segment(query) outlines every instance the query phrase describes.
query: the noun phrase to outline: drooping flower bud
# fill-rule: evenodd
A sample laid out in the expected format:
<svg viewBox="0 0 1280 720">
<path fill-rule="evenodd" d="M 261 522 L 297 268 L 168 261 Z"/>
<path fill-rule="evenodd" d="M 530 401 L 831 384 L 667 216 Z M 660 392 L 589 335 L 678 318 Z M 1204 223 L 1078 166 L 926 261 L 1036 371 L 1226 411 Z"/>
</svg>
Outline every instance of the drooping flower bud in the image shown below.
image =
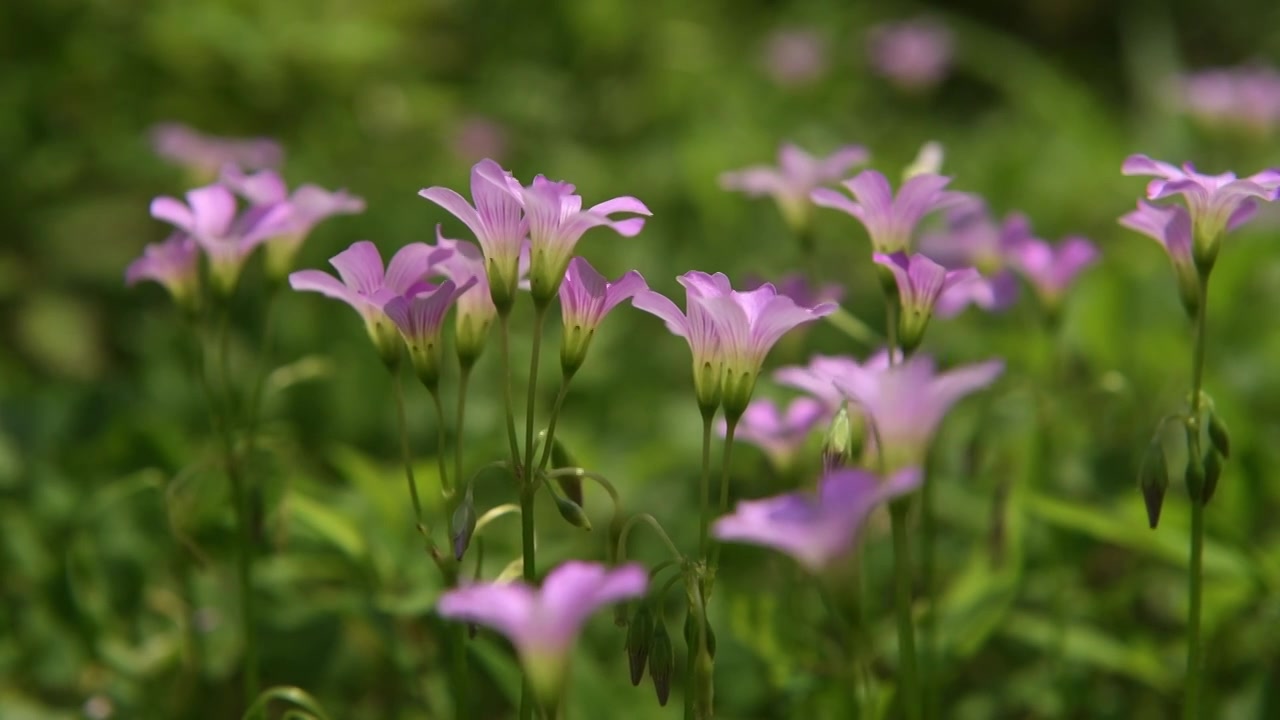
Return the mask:
<svg viewBox="0 0 1280 720">
<path fill-rule="evenodd" d="M 1140 488 L 1143 494 L 1151 529 L 1155 529 L 1158 524 L 1164 497 L 1168 484 L 1168 470 L 1163 445 L 1158 435 L 1150 444 L 1145 455 L 1140 473 Z"/>
<path fill-rule="evenodd" d="M 561 516 L 568 522 L 575 527 L 590 531 L 592 526 L 582 507 L 573 501 L 553 493 L 557 508 Z"/>
<path fill-rule="evenodd" d="M 647 602 L 641 602 L 635 614 L 631 619 L 627 636 L 625 649 L 628 655 L 630 675 L 630 679 L 633 686 L 638 686 L 643 678 L 650 651 L 651 644 L 654 638 L 654 619 Z"/>
<path fill-rule="evenodd" d="M 668 700 L 670 692 L 670 682 L 675 662 L 674 651 L 669 633 L 663 620 L 659 618 L 655 624 L 653 636 L 649 648 L 648 664 L 650 677 L 652 681 L 659 704 L 664 707 Z"/>
<path fill-rule="evenodd" d="M 686 615 L 685 623 L 683 632 L 685 641 L 688 647 L 698 647 L 697 624 L 696 620 L 691 613 Z M 716 637 L 711 625 L 708 621 L 705 628 L 706 634 L 706 646 L 711 658 L 714 659 L 716 654 Z"/>
<path fill-rule="evenodd" d="M 1208 415 L 1208 435 L 1214 447 L 1221 455 L 1223 459 L 1229 459 L 1230 455 L 1230 439 L 1228 431 L 1224 423 L 1218 415 L 1211 410 Z"/>
<path fill-rule="evenodd" d="M 557 481 L 561 490 L 569 500 L 581 506 L 584 501 L 582 478 L 576 475 L 558 476 Z M 556 436 L 553 440 L 551 448 L 550 469 L 571 468 L 579 466 L 560 439 Z"/>
<path fill-rule="evenodd" d="M 1203 462 L 1204 481 L 1201 495 L 1203 504 L 1207 505 L 1213 496 L 1221 476 L 1223 455 L 1215 448 L 1210 448 L 1205 454 Z"/>
<path fill-rule="evenodd" d="M 469 545 L 476 527 L 477 521 L 472 494 L 468 491 L 452 515 L 450 523 L 450 534 L 454 552 L 455 560 L 460 561 Z"/>
</svg>

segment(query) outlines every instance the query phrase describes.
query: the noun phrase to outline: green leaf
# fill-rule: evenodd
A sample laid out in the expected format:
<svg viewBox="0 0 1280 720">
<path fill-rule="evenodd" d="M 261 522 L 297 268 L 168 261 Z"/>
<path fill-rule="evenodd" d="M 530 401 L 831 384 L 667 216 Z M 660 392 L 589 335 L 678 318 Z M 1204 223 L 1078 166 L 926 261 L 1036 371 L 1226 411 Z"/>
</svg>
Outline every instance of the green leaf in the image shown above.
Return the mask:
<svg viewBox="0 0 1280 720">
<path fill-rule="evenodd" d="M 303 528 L 309 529 L 320 538 L 332 544 L 353 560 L 362 561 L 366 558 L 368 548 L 363 537 L 357 528 L 343 515 L 302 493 L 295 490 L 288 496 L 287 507 L 292 518 Z"/>
</svg>

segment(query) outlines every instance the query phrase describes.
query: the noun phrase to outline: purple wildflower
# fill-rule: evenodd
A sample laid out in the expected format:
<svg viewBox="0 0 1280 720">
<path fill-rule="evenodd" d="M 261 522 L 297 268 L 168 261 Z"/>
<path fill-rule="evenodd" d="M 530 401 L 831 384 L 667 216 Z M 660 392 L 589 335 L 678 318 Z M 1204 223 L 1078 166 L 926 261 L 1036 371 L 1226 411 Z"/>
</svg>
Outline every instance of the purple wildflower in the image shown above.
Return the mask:
<svg viewBox="0 0 1280 720">
<path fill-rule="evenodd" d="M 840 180 L 850 168 L 865 163 L 869 157 L 867 150 L 859 145 L 844 146 L 826 157 L 815 157 L 792 143 L 784 143 L 778 151 L 778 166 L 752 166 L 741 170 L 723 173 L 719 180 L 722 188 L 742 192 L 750 196 L 772 196 L 791 227 L 799 231 L 807 230 L 809 222 L 811 193 L 822 186 Z"/>
<path fill-rule="evenodd" d="M 904 89 L 913 91 L 929 89 L 943 80 L 950 69 L 953 53 L 953 38 L 949 29 L 936 20 L 924 18 L 915 20 L 884 24 L 873 27 L 868 33 L 868 50 L 873 67 L 882 75 Z"/>
<path fill-rule="evenodd" d="M 519 183 L 493 160 L 485 159 L 474 165 L 471 174 L 471 189 L 475 207 L 452 189 L 441 187 L 424 188 L 419 195 L 439 205 L 463 222 L 474 234 L 486 261 L 486 270 L 492 301 L 501 314 L 508 313 L 514 301 L 514 295 L 519 279 L 519 258 L 529 227 L 521 204 Z"/>
<path fill-rule="evenodd" d="M 864 470 L 843 468 L 821 479 L 817 494 L 791 493 L 761 500 L 739 502 L 733 513 L 717 520 L 714 527 L 714 536 L 723 541 L 740 542 L 770 547 L 790 555 L 810 572 L 821 573 L 830 568 L 834 561 L 846 555 L 853 546 L 860 528 L 872 511 L 881 504 L 911 492 L 920 486 L 922 474 L 917 467 L 901 469 L 884 480 Z"/>
<path fill-rule="evenodd" d="M 825 74 L 828 66 L 826 43 L 818 33 L 807 29 L 788 29 L 773 32 L 767 38 L 763 54 L 764 68 L 776 85 L 783 87 L 795 87 L 812 84 Z"/>
<path fill-rule="evenodd" d="M 150 132 L 153 149 L 161 157 L 193 170 L 203 178 L 212 179 L 227 163 L 252 169 L 257 169 L 278 167 L 283 162 L 283 150 L 276 141 L 265 138 L 240 139 L 206 135 L 188 126 L 178 123 L 163 123 L 153 127 Z"/>
<path fill-rule="evenodd" d="M 877 449 L 886 468 L 916 466 L 923 462 L 929 442 L 951 406 L 965 396 L 992 383 L 1003 372 L 1004 362 L 995 360 L 964 366 L 937 375 L 934 361 L 927 356 L 913 355 L 901 363 L 882 367 L 859 366 L 833 379 L 837 387 L 867 415 L 869 423 L 868 447 Z"/>
<path fill-rule="evenodd" d="M 301 185 L 290 194 L 282 177 L 273 170 L 264 170 L 248 175 L 235 165 L 228 165 L 222 169 L 221 182 L 254 206 L 271 206 L 283 203 L 288 207 L 289 215 L 282 232 L 266 241 L 266 261 L 268 275 L 282 279 L 290 271 L 299 248 L 317 224 L 335 215 L 361 213 L 366 209 L 364 200 L 343 190 L 330 191 L 313 184 Z"/>
<path fill-rule="evenodd" d="M 625 238 L 639 234 L 645 223 L 643 216 L 614 220 L 610 216 L 616 213 L 629 213 L 647 216 L 652 214 L 640 200 L 629 196 L 613 198 L 583 210 L 581 198 L 572 184 L 548 180 L 539 174 L 530 186 L 516 189 L 522 202 L 528 222 L 531 258 L 530 283 L 535 306 L 545 306 L 555 297 L 577 244 L 586 231 L 596 226 L 606 226 Z"/>
<path fill-rule="evenodd" d="M 287 231 L 290 211 L 286 203 L 254 206 L 238 216 L 236 198 L 224 185 L 214 184 L 186 192 L 186 202 L 167 196 L 156 197 L 151 204 L 150 211 L 154 218 L 168 222 L 191 236 L 207 255 L 216 287 L 221 292 L 228 294 L 233 290 L 243 264 L 255 248 L 270 238 Z"/>
<path fill-rule="evenodd" d="M 1208 125 L 1240 128 L 1263 136 L 1280 125 L 1280 72 L 1273 67 L 1257 66 L 1206 69 L 1184 75 L 1178 81 L 1180 103 L 1189 114 Z"/>
<path fill-rule="evenodd" d="M 126 285 L 132 286 L 146 279 L 163 285 L 177 304 L 187 310 L 193 310 L 198 302 L 199 266 L 199 249 L 193 238 L 183 232 L 175 232 L 162 242 L 149 244 L 144 248 L 142 256 L 131 262 L 126 271 Z"/>
<path fill-rule="evenodd" d="M 821 401 L 829 414 L 834 413 L 845 403 L 844 394 L 834 385 L 834 378 L 858 371 L 862 365 L 851 357 L 839 356 L 815 355 L 810 360 L 809 364 L 804 366 L 789 366 L 780 368 L 773 373 L 774 380 L 780 384 L 798 389 Z M 888 368 L 888 353 L 878 353 L 867 364 L 876 369 Z"/>
<path fill-rule="evenodd" d="M 637 271 L 628 271 L 615 281 L 609 281 L 595 270 L 584 258 L 576 257 L 570 261 L 564 280 L 559 289 L 563 329 L 561 348 L 561 366 L 566 377 L 574 374 L 583 362 L 596 329 L 606 314 L 623 301 L 630 299 L 640 292 L 648 289 L 644 278 Z"/>
<path fill-rule="evenodd" d="M 436 233 L 437 237 L 436 247 L 450 252 L 432 270 L 450 279 L 460 287 L 474 281 L 458 298 L 455 325 L 456 351 L 463 366 L 472 367 L 482 352 L 493 320 L 497 315 L 497 309 L 492 300 L 487 277 L 483 253 L 475 244 L 443 237 L 441 226 L 437 225 Z M 517 285 L 524 288 L 529 264 L 527 240 L 518 259 Z"/>
<path fill-rule="evenodd" d="M 830 415 L 824 403 L 809 397 L 800 397 L 793 400 L 784 411 L 773 400 L 765 398 L 753 400 L 743 414 L 735 433 L 735 439 L 759 446 L 777 467 L 787 466 L 796 452 L 803 446 L 814 429 Z M 718 431 L 722 436 L 726 434 L 727 424 L 722 421 L 718 426 Z"/>
<path fill-rule="evenodd" d="M 1123 226 L 1152 238 L 1162 245 L 1173 266 L 1182 304 L 1191 317 L 1196 315 L 1200 299 L 1199 276 L 1193 256 L 1192 222 L 1188 211 L 1179 205 L 1160 206 L 1138 201 L 1136 210 L 1121 217 L 1118 222 Z"/>
<path fill-rule="evenodd" d="M 895 278 L 898 292 L 898 325 L 899 343 L 905 353 L 913 351 L 920 344 L 938 299 L 954 289 L 958 290 L 969 284 L 980 283 L 982 279 L 979 273 L 972 268 L 949 270 L 923 255 L 898 252 L 891 255 L 875 253 L 872 259 L 878 264 L 888 268 Z"/>
<path fill-rule="evenodd" d="M 439 377 L 441 333 L 446 314 L 457 298 L 477 282 L 473 276 L 463 285 L 458 285 L 449 279 L 437 286 L 420 280 L 409 288 L 404 295 L 392 298 L 384 305 L 383 312 L 395 324 L 406 344 L 418 378 L 432 393 L 437 390 Z"/>
<path fill-rule="evenodd" d="M 1038 238 L 1026 238 L 1009 249 L 1009 263 L 1029 281 L 1044 304 L 1051 309 L 1058 307 L 1067 290 L 1081 272 L 1099 258 L 1099 252 L 1095 245 L 1086 238 L 1078 236 L 1069 236 L 1056 246 Z"/>
<path fill-rule="evenodd" d="M 429 273 L 433 264 L 446 258 L 449 250 L 432 247 L 424 243 L 413 243 L 399 249 L 385 269 L 378 248 L 370 241 L 358 241 L 331 259 L 330 264 L 338 271 L 339 279 L 319 270 L 301 270 L 289 274 L 290 285 L 294 290 L 317 292 L 348 304 L 362 316 L 369 335 L 384 362 L 391 366 L 398 360 L 400 342 L 395 325 L 387 316 L 383 309 L 390 301 L 407 293 Z"/>
<path fill-rule="evenodd" d="M 1016 244 L 1031 236 L 1030 226 L 1026 217 L 1018 213 L 1010 213 L 1000 225 L 991 216 L 985 204 L 977 200 L 953 208 L 947 215 L 945 230 L 924 234 L 919 241 L 919 252 L 949 269 L 976 268 L 983 276 L 940 297 L 934 312 L 943 318 L 960 314 L 970 303 L 988 311 L 999 311 L 1008 308 L 1016 301 L 1018 294 L 1018 280 L 1009 268 L 1009 253 Z"/>
<path fill-rule="evenodd" d="M 537 693 L 546 700 L 553 700 L 561 691 L 568 669 L 571 651 L 582 628 L 591 615 L 601 607 L 644 595 L 648 584 L 648 575 L 640 565 L 630 564 L 612 569 L 593 563 L 571 561 L 559 565 L 547 575 L 539 590 L 520 582 L 476 584 L 446 591 L 437 603 L 437 612 L 446 618 L 483 625 L 505 635 L 515 648 L 525 671 Z"/>
<path fill-rule="evenodd" d="M 875 251 L 885 254 L 907 250 L 916 226 L 930 212 L 973 201 L 969 195 L 944 189 L 951 179 L 947 177 L 928 173 L 915 175 L 903 182 L 895 198 L 890 184 L 883 174 L 873 170 L 867 170 L 841 184 L 853 195 L 855 201 L 835 190 L 820 188 L 811 192 L 811 199 L 816 205 L 840 210 L 856 218 L 865 226 Z"/>
<path fill-rule="evenodd" d="M 632 300 L 632 306 L 661 318 L 670 332 L 686 339 L 691 349 L 695 389 L 700 409 L 708 418 L 719 406 L 721 401 L 724 360 L 721 345 L 721 332 L 704 301 L 705 297 L 728 294 L 732 291 L 727 277 L 718 273 L 714 276 L 692 270 L 677 279 L 686 291 L 686 309 L 683 313 L 671 300 L 653 290 L 645 290 L 637 293 Z"/>
<path fill-rule="evenodd" d="M 723 363 L 722 394 L 726 418 L 735 424 L 746 409 L 765 357 L 774 344 L 787 332 L 802 324 L 816 320 L 835 311 L 836 307 L 832 302 L 812 307 L 801 307 L 790 298 L 779 294 L 770 283 L 749 291 L 733 291 L 726 276 L 718 273 L 714 276 L 692 271 L 679 279 L 689 290 L 689 302 L 701 305 L 710 318 L 719 341 L 719 355 Z M 637 295 L 637 307 L 661 315 L 656 307 L 647 307 L 640 304 L 640 299 L 651 295 Z M 674 310 L 674 305 L 667 301 L 668 310 Z M 670 328 L 672 320 L 664 316 Z"/>
<path fill-rule="evenodd" d="M 473 162 L 483 158 L 501 158 L 506 152 L 508 143 L 506 130 L 501 124 L 487 117 L 476 115 L 463 117 L 454 131 L 452 145 L 453 154 L 464 162 Z"/>
<path fill-rule="evenodd" d="M 1256 213 L 1259 201 L 1271 202 L 1280 199 L 1280 170 L 1272 168 L 1238 180 L 1234 173 L 1207 175 L 1197 172 L 1192 164 L 1186 163 L 1180 168 L 1144 155 L 1131 155 L 1122 165 L 1122 174 L 1156 176 L 1147 186 L 1147 199 L 1158 200 L 1177 195 L 1183 196 L 1190 214 L 1193 230 L 1193 254 L 1198 267 L 1212 268 L 1223 235 L 1248 221 Z"/>
<path fill-rule="evenodd" d="M 823 303 L 838 303 L 845 296 L 845 288 L 837 283 L 828 283 L 816 287 L 812 285 L 804 274 L 796 272 L 783 275 L 774 285 L 778 294 L 791 298 L 797 305 L 809 307 Z M 754 290 L 769 282 L 761 277 L 751 276 L 744 283 L 746 290 Z"/>
</svg>

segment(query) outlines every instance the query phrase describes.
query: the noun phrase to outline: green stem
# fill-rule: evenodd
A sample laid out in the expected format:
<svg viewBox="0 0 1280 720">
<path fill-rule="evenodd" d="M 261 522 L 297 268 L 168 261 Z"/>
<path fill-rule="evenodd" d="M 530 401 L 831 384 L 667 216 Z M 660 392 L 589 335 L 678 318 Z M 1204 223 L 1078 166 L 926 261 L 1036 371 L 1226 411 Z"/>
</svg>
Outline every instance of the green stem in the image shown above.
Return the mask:
<svg viewBox="0 0 1280 720">
<path fill-rule="evenodd" d="M 413 471 L 403 387 L 398 370 L 392 370 L 393 392 L 395 400 L 402 458 L 407 483 L 418 529 L 426 536 L 430 537 L 429 528 L 425 521 Z"/>
<path fill-rule="evenodd" d="M 898 692 L 905 717 L 909 720 L 920 720 L 921 714 L 919 683 L 914 638 L 911 589 L 912 582 L 907 521 L 908 506 L 906 500 L 899 500 L 890 504 L 894 557 L 895 591 L 895 605 L 899 651 L 899 685 Z"/>
<path fill-rule="evenodd" d="M 445 415 L 438 389 L 431 389 L 430 393 L 435 407 L 437 419 L 437 438 L 438 446 L 436 452 L 442 492 L 447 500 L 452 500 L 455 490 L 450 481 L 448 473 L 446 449 L 447 441 L 444 419 Z"/>
<path fill-rule="evenodd" d="M 242 630 L 245 644 L 244 659 L 244 688 L 246 705 L 252 703 L 258 694 L 259 682 L 259 671 L 256 629 L 256 616 L 253 593 L 253 535 L 251 509 L 247 488 L 235 450 L 231 430 L 227 423 L 232 413 L 231 386 L 227 360 L 229 340 L 229 312 L 224 309 L 219 327 L 217 345 L 222 383 L 227 394 L 227 415 L 222 417 L 214 410 L 215 423 L 220 430 L 222 446 L 236 519 L 237 572 Z M 207 377 L 201 372 L 202 382 L 212 405 L 215 396 Z"/>
<path fill-rule="evenodd" d="M 466 401 L 471 369 L 471 365 L 463 363 L 460 369 L 455 431 L 456 435 L 455 446 L 455 471 L 454 476 L 457 482 L 461 483 L 463 468 L 463 444 Z"/>
<path fill-rule="evenodd" d="M 708 555 L 710 512 L 710 465 L 712 429 L 714 418 L 714 412 L 703 412 L 702 453 L 702 469 L 700 483 L 700 519 L 699 542 L 699 557 L 705 562 Z"/>
<path fill-rule="evenodd" d="M 719 497 L 719 511 L 718 515 L 723 516 L 727 511 L 731 469 L 731 461 L 736 429 L 739 420 L 738 416 L 731 418 L 726 418 L 726 432 L 722 462 L 722 468 Z M 712 557 L 710 566 L 712 577 L 718 565 L 721 547 L 719 543 L 712 550 Z M 710 597 L 710 589 L 706 594 Z"/>
<path fill-rule="evenodd" d="M 860 640 L 858 623 L 849 619 L 840 611 L 840 607 L 823 578 L 816 578 L 816 584 L 820 597 L 830 616 L 847 642 L 848 669 L 850 674 L 849 683 L 852 698 L 850 718 L 857 720 L 862 716 L 862 700 L 859 693 L 860 677 L 857 669 Z"/>
<path fill-rule="evenodd" d="M 1202 496 L 1190 498 L 1191 506 L 1190 565 L 1188 577 L 1188 628 L 1185 691 L 1183 715 L 1187 720 L 1193 720 L 1200 717 L 1203 681 L 1203 652 L 1201 632 L 1202 582 L 1204 519 L 1204 504 Z M 1208 271 L 1200 274 L 1200 296 L 1195 323 L 1192 368 L 1191 408 L 1187 418 L 1189 445 L 1189 462 L 1202 462 L 1199 439 L 1200 435 L 1201 393 L 1205 360 L 1208 287 Z"/>
<path fill-rule="evenodd" d="M 639 522 L 645 522 L 657 533 L 672 554 L 674 560 L 678 563 L 682 563 L 685 559 L 674 543 L 658 521 L 651 514 L 642 513 L 633 516 L 626 521 L 622 527 L 619 534 L 617 553 L 620 562 L 626 557 L 627 543 L 632 528 Z"/>
<path fill-rule="evenodd" d="M 524 461 L 522 467 L 522 476 L 525 483 L 530 485 L 534 484 L 536 474 L 533 470 L 534 448 L 534 425 L 536 397 L 541 344 L 543 327 L 546 315 L 546 305 L 537 305 L 535 309 L 534 331 L 531 351 L 526 403 Z"/>
<path fill-rule="evenodd" d="M 572 375 L 567 373 L 563 378 L 558 392 L 554 402 L 548 423 L 548 428 L 540 460 L 538 464 L 538 472 L 542 472 L 546 467 L 550 459 L 554 442 L 558 418 L 567 395 L 569 385 Z"/>
<path fill-rule="evenodd" d="M 896 364 L 896 353 L 898 345 L 897 318 L 897 301 L 896 297 L 890 296 L 886 296 L 886 334 L 887 340 L 886 344 L 888 349 L 890 367 Z"/>
<path fill-rule="evenodd" d="M 523 484 L 520 495 L 523 563 L 523 580 L 532 586 L 536 581 L 535 531 L 533 515 L 536 486 L 530 481 Z M 520 705 L 520 720 L 531 720 L 534 716 L 535 702 L 527 673 L 523 677 Z"/>
<path fill-rule="evenodd" d="M 278 292 L 273 288 L 269 294 L 265 303 L 262 336 L 259 346 L 255 376 L 250 391 L 250 398 L 247 410 L 248 415 L 246 439 L 246 455 L 251 457 L 261 417 L 260 406 L 270 360 L 275 301 Z"/>
<path fill-rule="evenodd" d="M 504 313 L 499 313 L 503 385 L 507 432 L 510 445 L 511 459 L 513 472 L 519 473 L 520 454 L 515 426 L 512 392 L 511 387 L 509 323 L 509 316 Z"/>
<path fill-rule="evenodd" d="M 921 490 L 921 513 L 922 535 L 921 566 L 923 591 L 926 603 L 926 611 L 922 624 L 923 661 L 921 666 L 922 684 L 925 694 L 923 701 L 925 718 L 932 718 L 939 691 L 937 684 L 937 671 L 938 653 L 937 649 L 935 579 L 936 523 L 934 508 L 934 486 L 925 473 Z"/>
</svg>

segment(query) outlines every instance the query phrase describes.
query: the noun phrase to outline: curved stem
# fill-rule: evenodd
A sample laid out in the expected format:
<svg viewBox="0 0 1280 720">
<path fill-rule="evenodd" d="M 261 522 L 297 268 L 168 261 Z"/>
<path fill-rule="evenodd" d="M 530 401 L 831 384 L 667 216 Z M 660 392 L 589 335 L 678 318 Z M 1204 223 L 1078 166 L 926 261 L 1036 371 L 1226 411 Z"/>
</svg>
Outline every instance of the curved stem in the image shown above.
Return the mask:
<svg viewBox="0 0 1280 720">
<path fill-rule="evenodd" d="M 1188 625 L 1186 673 L 1183 716 L 1189 720 L 1200 718 L 1203 678 L 1203 653 L 1201 632 L 1202 582 L 1204 519 L 1204 504 L 1202 492 L 1191 498 L 1190 563 L 1188 578 Z M 1190 412 L 1186 420 L 1189 442 L 1189 462 L 1202 462 L 1199 439 L 1202 404 L 1201 393 L 1205 360 L 1208 289 L 1208 271 L 1200 274 L 1200 300 L 1195 321 L 1192 366 Z"/>
<path fill-rule="evenodd" d="M 705 561 L 708 555 L 710 512 L 710 464 L 712 425 L 714 418 L 714 412 L 703 414 L 702 451 L 702 467 L 700 483 L 700 518 L 699 541 L 699 556 Z"/>
<path fill-rule="evenodd" d="M 430 393 L 436 410 L 437 422 L 437 438 L 438 446 L 436 452 L 442 492 L 447 500 L 451 500 L 455 493 L 455 490 L 448 475 L 446 447 L 447 443 L 444 411 L 438 389 L 431 389 Z"/>
<path fill-rule="evenodd" d="M 895 602 L 899 651 L 899 663 L 900 679 L 898 693 L 906 720 L 921 720 L 920 695 L 914 639 L 911 590 L 911 570 L 907 521 L 908 504 L 905 500 L 894 501 L 890 506 L 894 556 Z"/>
<path fill-rule="evenodd" d="M 392 371 L 393 390 L 396 406 L 398 426 L 401 444 L 402 461 L 418 529 L 426 536 L 430 536 L 429 528 L 425 521 L 422 511 L 415 477 L 413 472 L 403 388 L 402 382 L 398 371 Z"/>
<path fill-rule="evenodd" d="M 631 529 L 639 522 L 646 522 L 659 536 L 670 551 L 677 562 L 684 562 L 684 557 L 660 524 L 652 515 L 644 513 L 631 516 L 624 524 L 619 535 L 617 555 L 620 561 L 626 556 L 627 542 Z"/>
<path fill-rule="evenodd" d="M 545 440 L 537 471 L 541 472 L 546 468 L 551 456 L 554 442 L 557 423 L 558 418 L 567 394 L 569 385 L 572 375 L 567 373 L 563 378 L 551 411 Z"/>
</svg>

